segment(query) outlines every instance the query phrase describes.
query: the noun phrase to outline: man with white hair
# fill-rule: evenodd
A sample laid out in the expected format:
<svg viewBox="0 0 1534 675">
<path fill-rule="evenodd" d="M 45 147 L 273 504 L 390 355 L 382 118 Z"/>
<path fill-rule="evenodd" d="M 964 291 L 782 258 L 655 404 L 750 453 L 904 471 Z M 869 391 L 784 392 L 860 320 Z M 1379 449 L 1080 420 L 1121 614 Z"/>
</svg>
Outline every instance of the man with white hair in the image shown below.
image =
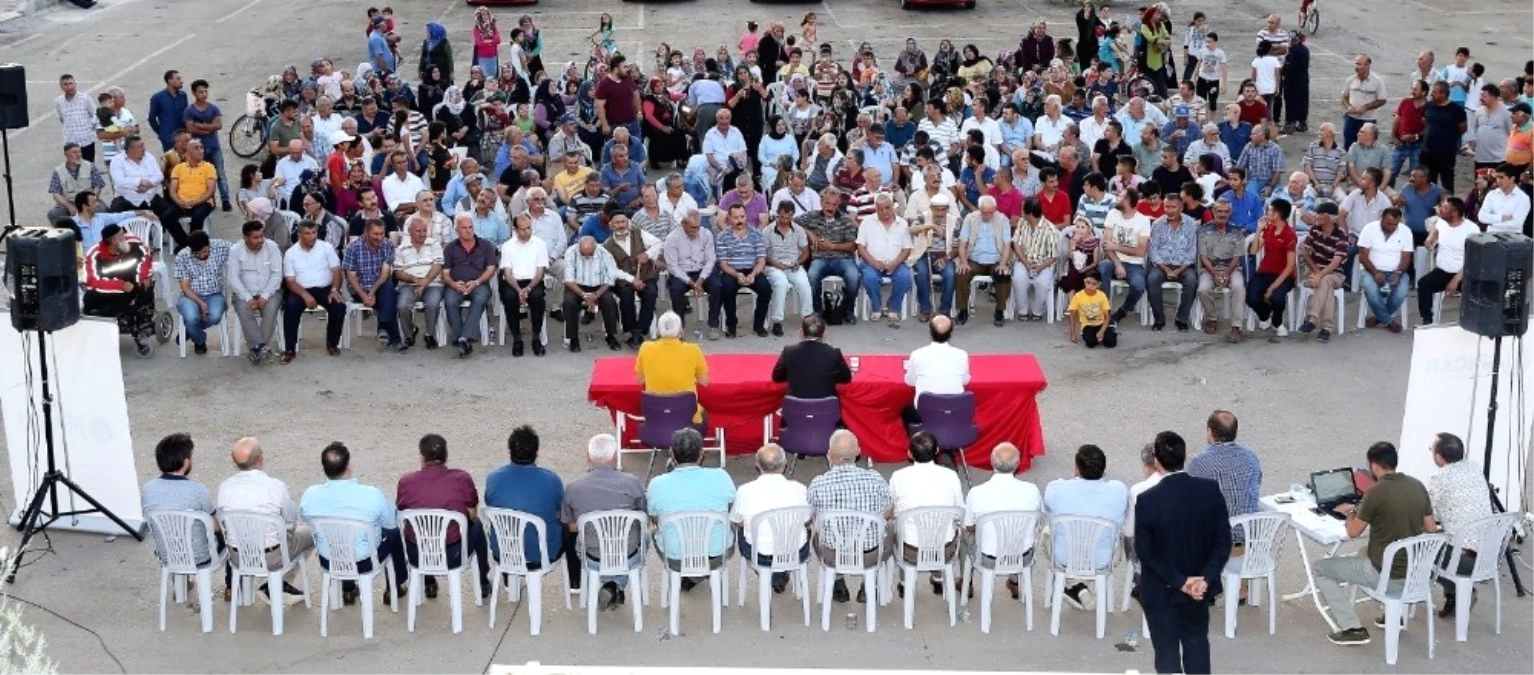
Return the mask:
<svg viewBox="0 0 1534 675">
<path fill-rule="evenodd" d="M 547 257 L 550 262 L 548 273 L 556 278 L 563 278 L 564 264 L 564 253 L 569 244 L 570 234 L 558 213 L 549 207 L 548 194 L 544 188 L 530 188 L 527 194 L 527 214 L 531 220 L 533 234 L 547 246 Z"/>
<path fill-rule="evenodd" d="M 570 352 L 575 353 L 582 351 L 576 316 L 582 311 L 600 314 L 608 348 L 614 351 L 620 350 L 621 346 L 616 336 L 618 325 L 617 303 L 613 289 L 617 280 L 617 268 L 613 257 L 590 236 L 583 236 L 575 246 L 566 249 L 565 262 L 563 309 L 566 317 L 565 336 Z"/>
<path fill-rule="evenodd" d="M 1045 98 L 1044 107 L 1046 112 L 1034 122 L 1034 130 L 1033 145 L 1034 149 L 1047 153 L 1052 153 L 1058 150 L 1064 137 L 1064 128 L 1075 125 L 1070 118 L 1063 115 L 1061 110 L 1062 102 L 1060 96 L 1052 94 Z"/>
<path fill-rule="evenodd" d="M 302 174 L 307 171 L 317 175 L 321 169 L 313 157 L 305 153 L 304 140 L 294 139 L 287 144 L 287 154 L 276 162 L 274 168 L 273 188 L 283 203 L 290 201 L 293 192 L 302 182 Z"/>
<path fill-rule="evenodd" d="M 414 306 L 417 301 L 422 302 L 427 328 L 425 342 L 427 349 L 436 349 L 435 328 L 442 302 L 443 288 L 440 276 L 444 265 L 444 256 L 441 240 L 434 236 L 428 219 L 419 211 L 406 220 L 407 236 L 396 249 L 393 272 L 396 287 L 397 313 L 401 331 L 407 346 L 413 346 L 419 330 L 414 321 Z"/>
<path fill-rule="evenodd" d="M 893 199 L 888 193 L 880 193 L 875 200 L 876 212 L 859 223 L 856 244 L 862 285 L 869 301 L 869 316 L 887 318 L 892 326 L 897 326 L 900 319 L 899 308 L 903 307 L 905 296 L 912 283 L 911 270 L 904 264 L 913 247 L 906 221 L 895 214 Z M 892 288 L 888 305 L 882 302 L 882 279 L 891 279 Z"/>
<path fill-rule="evenodd" d="M 1292 207 L 1289 223 L 1300 233 L 1307 232 L 1316 221 L 1315 211 L 1318 201 L 1317 191 L 1311 186 L 1310 175 L 1303 171 L 1296 171 L 1289 174 L 1288 179 L 1281 187 L 1276 188 L 1266 202 L 1270 204 L 1281 200 L 1290 203 Z"/>
<path fill-rule="evenodd" d="M 769 566 L 778 549 L 774 542 L 772 529 L 763 522 L 763 527 L 753 530 L 750 525 L 756 516 L 771 510 L 809 506 L 807 487 L 783 475 L 788 463 L 787 456 L 782 447 L 776 444 L 767 444 L 756 452 L 755 464 L 759 474 L 757 478 L 738 487 L 735 500 L 730 512 L 730 520 L 739 527 L 737 545 L 742 556 L 756 556 L 757 565 Z M 775 593 L 783 593 L 789 580 L 786 571 L 772 574 L 771 584 Z M 810 552 L 809 536 L 806 536 L 799 554 L 800 562 L 807 560 Z"/>
<path fill-rule="evenodd" d="M 587 529 L 585 551 L 574 551 L 579 518 L 591 512 L 614 510 L 646 512 L 647 508 L 645 490 L 637 478 L 616 468 L 619 440 L 610 434 L 599 434 L 589 440 L 587 450 L 588 473 L 566 484 L 560 519 L 571 536 L 567 538 L 567 565 L 573 585 L 578 588 L 581 579 L 579 558 L 584 558 L 587 565 L 593 569 L 601 555 L 600 541 L 594 528 Z M 604 577 L 596 600 L 605 611 L 625 602 L 626 576 Z M 636 563 L 642 549 L 639 529 L 635 526 L 629 537 L 630 560 Z"/>
<path fill-rule="evenodd" d="M 977 539 L 982 560 L 993 561 L 1001 552 L 999 548 L 1000 533 L 991 527 L 976 533 L 976 525 L 979 519 L 991 513 L 1004 512 L 1039 512 L 1042 506 L 1042 494 L 1036 485 L 1015 475 L 1021 463 L 1021 451 L 1010 442 L 1002 442 L 991 451 L 992 476 L 987 482 L 972 486 L 965 499 L 965 514 L 963 524 Z M 1034 548 L 1033 531 L 1024 534 L 1021 546 L 1025 551 Z M 1015 579 L 1008 579 L 1007 586 L 1015 599 L 1020 592 Z"/>
<path fill-rule="evenodd" d="M 231 458 L 238 472 L 221 483 L 218 490 L 217 504 L 220 515 L 238 511 L 258 513 L 282 518 L 286 525 L 285 536 L 290 559 L 299 560 L 314 544 L 309 528 L 298 525 L 298 509 L 285 482 L 268 475 L 264 470 L 265 462 L 264 452 L 257 437 L 243 437 L 236 442 L 231 453 Z M 268 564 L 274 566 L 281 564 L 280 542 L 276 532 L 267 532 L 264 544 Z M 285 581 L 283 604 L 292 604 L 302 598 L 302 592 Z M 270 593 L 264 583 L 261 587 L 263 595 Z"/>
<path fill-rule="evenodd" d="M 965 217 L 957 238 L 958 254 L 956 258 L 958 322 L 962 326 L 968 322 L 973 279 L 978 275 L 991 277 L 996 303 L 993 319 L 995 326 L 1005 325 L 1004 310 L 1010 302 L 1011 278 L 1010 243 L 1013 232 L 1007 218 L 997 210 L 995 198 L 985 194 L 978 199 L 978 210 Z"/>
<path fill-rule="evenodd" d="M 1079 126 L 1081 140 L 1089 147 L 1095 147 L 1096 143 L 1103 137 L 1108 124 L 1112 119 L 1109 113 L 1109 104 L 1106 96 L 1098 95 L 1092 99 L 1092 115 L 1080 121 Z"/>
<path fill-rule="evenodd" d="M 1231 165 L 1232 160 L 1229 149 L 1221 140 L 1219 124 L 1208 122 L 1201 127 L 1201 137 L 1192 141 L 1188 146 L 1182 157 L 1183 164 L 1190 167 L 1197 166 L 1199 158 L 1206 154 L 1214 154 L 1220 158 L 1222 167 L 1227 167 Z"/>
<path fill-rule="evenodd" d="M 833 433 L 829 441 L 828 460 L 833 468 L 813 479 L 807 490 L 808 503 L 818 512 L 833 511 L 854 511 L 886 518 L 891 502 L 890 489 L 884 478 L 874 470 L 856 467 L 860 452 L 858 440 L 852 432 L 842 429 Z M 836 561 L 837 533 L 822 531 L 814 543 L 815 550 L 823 564 L 830 565 Z M 864 564 L 870 568 L 879 563 L 877 542 L 864 541 Z M 842 603 L 849 601 L 850 595 L 844 580 L 838 577 L 833 588 L 833 602 Z M 887 530 L 883 551 L 886 558 L 891 554 L 890 543 L 893 539 L 893 532 Z M 857 602 L 866 602 L 866 588 L 859 588 Z"/>
</svg>

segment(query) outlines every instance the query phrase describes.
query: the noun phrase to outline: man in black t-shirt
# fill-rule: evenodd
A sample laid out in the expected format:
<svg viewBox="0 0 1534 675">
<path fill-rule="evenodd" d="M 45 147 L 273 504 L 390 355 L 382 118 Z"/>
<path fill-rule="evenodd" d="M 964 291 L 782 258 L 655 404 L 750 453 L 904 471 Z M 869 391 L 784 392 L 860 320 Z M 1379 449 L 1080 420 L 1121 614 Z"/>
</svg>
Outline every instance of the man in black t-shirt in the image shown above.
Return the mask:
<svg viewBox="0 0 1534 675">
<path fill-rule="evenodd" d="M 1437 180 L 1447 192 L 1454 193 L 1454 171 L 1462 136 L 1467 128 L 1467 116 L 1464 107 L 1449 100 L 1449 83 L 1440 80 L 1431 86 L 1429 103 L 1422 109 L 1426 127 L 1419 162 L 1429 171 L 1429 180 Z"/>
</svg>

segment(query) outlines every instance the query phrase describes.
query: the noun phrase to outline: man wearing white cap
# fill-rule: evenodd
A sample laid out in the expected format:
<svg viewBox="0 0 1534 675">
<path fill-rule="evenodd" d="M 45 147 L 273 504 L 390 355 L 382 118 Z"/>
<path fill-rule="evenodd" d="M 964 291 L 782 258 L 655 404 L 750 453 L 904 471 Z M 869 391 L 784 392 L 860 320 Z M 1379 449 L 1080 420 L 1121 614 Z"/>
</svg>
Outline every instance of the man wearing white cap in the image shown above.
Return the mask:
<svg viewBox="0 0 1534 675">
<path fill-rule="evenodd" d="M 951 314 L 956 285 L 955 268 L 950 258 L 955 233 L 959 230 L 960 220 L 955 209 L 951 208 L 953 200 L 946 192 L 940 191 L 927 201 L 928 208 L 920 211 L 908 211 L 909 230 L 913 240 L 913 250 L 909 260 L 917 291 L 918 321 L 927 322 L 933 314 L 932 299 L 933 276 L 939 277 L 940 291 L 938 314 Z M 936 184 L 941 181 L 935 169 L 927 174 L 928 184 Z"/>
</svg>

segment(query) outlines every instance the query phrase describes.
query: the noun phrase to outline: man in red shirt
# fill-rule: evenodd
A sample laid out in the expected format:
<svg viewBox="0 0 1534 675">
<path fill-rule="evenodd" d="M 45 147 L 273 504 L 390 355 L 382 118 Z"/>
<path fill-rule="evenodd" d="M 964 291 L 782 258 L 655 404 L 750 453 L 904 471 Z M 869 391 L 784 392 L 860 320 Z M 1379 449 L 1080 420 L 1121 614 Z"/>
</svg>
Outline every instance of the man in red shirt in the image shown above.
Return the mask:
<svg viewBox="0 0 1534 675">
<path fill-rule="evenodd" d="M 1404 99 L 1398 104 L 1395 121 L 1392 127 L 1391 134 L 1394 141 L 1394 147 L 1391 153 L 1388 187 L 1393 188 L 1396 177 L 1417 166 L 1422 147 L 1422 140 L 1426 127 L 1423 111 L 1428 99 L 1428 82 L 1421 80 L 1415 80 L 1411 87 L 1410 97 Z"/>
<path fill-rule="evenodd" d="M 1037 196 L 1045 219 L 1054 224 L 1057 228 L 1064 229 L 1071 226 L 1073 222 L 1072 216 L 1073 204 L 1068 194 L 1060 188 L 1059 170 L 1054 167 L 1045 167 L 1039 171 L 1039 179 L 1043 186 Z"/>
<path fill-rule="evenodd" d="M 1258 320 L 1258 330 L 1273 328 L 1277 337 L 1288 337 L 1288 330 L 1284 323 L 1284 313 L 1288 297 L 1293 288 L 1297 268 L 1296 261 L 1297 234 L 1289 224 L 1291 205 L 1288 201 L 1279 200 L 1269 204 L 1269 213 L 1259 221 L 1256 234 L 1251 244 L 1250 254 L 1258 256 L 1255 274 L 1246 286 L 1246 303 L 1254 312 Z"/>
<path fill-rule="evenodd" d="M 489 563 L 485 534 L 477 513 L 479 495 L 472 476 L 465 471 L 446 467 L 448 455 L 445 439 L 437 434 L 427 434 L 419 440 L 421 469 L 403 475 L 398 481 L 396 503 L 399 510 L 418 509 L 441 509 L 463 514 L 468 520 L 468 534 L 461 533 L 456 525 L 449 524 L 446 536 L 447 567 L 456 569 L 463 564 L 460 540 L 467 535 L 469 555 L 477 558 L 480 597 L 490 596 Z M 403 533 L 407 560 L 411 566 L 419 566 L 419 552 L 415 532 L 407 527 Z M 428 576 L 425 581 L 425 597 L 435 598 L 437 593 L 436 579 Z"/>
<path fill-rule="evenodd" d="M 1240 121 L 1249 123 L 1255 127 L 1266 123 L 1269 118 L 1268 106 L 1258 93 L 1255 84 L 1248 82 L 1242 87 L 1240 99 L 1236 102 L 1240 109 Z"/>
<path fill-rule="evenodd" d="M 637 137 L 642 132 L 639 123 L 640 101 L 639 88 L 622 54 L 615 54 L 610 58 L 608 73 L 597 86 L 594 93 L 596 110 L 604 137 L 610 137 L 613 129 L 620 126 L 627 127 L 631 135 Z"/>
</svg>

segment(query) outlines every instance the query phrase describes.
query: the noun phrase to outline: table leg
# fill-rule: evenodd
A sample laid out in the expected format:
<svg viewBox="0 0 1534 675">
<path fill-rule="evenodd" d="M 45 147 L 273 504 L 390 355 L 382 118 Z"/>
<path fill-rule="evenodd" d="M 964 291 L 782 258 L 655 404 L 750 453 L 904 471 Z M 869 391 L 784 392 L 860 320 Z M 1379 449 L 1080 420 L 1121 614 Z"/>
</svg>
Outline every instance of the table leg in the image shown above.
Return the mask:
<svg viewBox="0 0 1534 675">
<path fill-rule="evenodd" d="M 1309 595 L 1312 599 L 1318 611 L 1334 632 L 1341 629 L 1331 617 L 1322 599 L 1316 586 L 1309 555 L 1305 545 L 1305 538 L 1297 529 L 1295 533 L 1307 582 L 1306 586 L 1299 591 L 1283 596 L 1283 602 L 1293 601 Z M 1325 557 L 1329 558 L 1335 556 L 1343 542 L 1338 542 L 1329 547 Z"/>
</svg>

